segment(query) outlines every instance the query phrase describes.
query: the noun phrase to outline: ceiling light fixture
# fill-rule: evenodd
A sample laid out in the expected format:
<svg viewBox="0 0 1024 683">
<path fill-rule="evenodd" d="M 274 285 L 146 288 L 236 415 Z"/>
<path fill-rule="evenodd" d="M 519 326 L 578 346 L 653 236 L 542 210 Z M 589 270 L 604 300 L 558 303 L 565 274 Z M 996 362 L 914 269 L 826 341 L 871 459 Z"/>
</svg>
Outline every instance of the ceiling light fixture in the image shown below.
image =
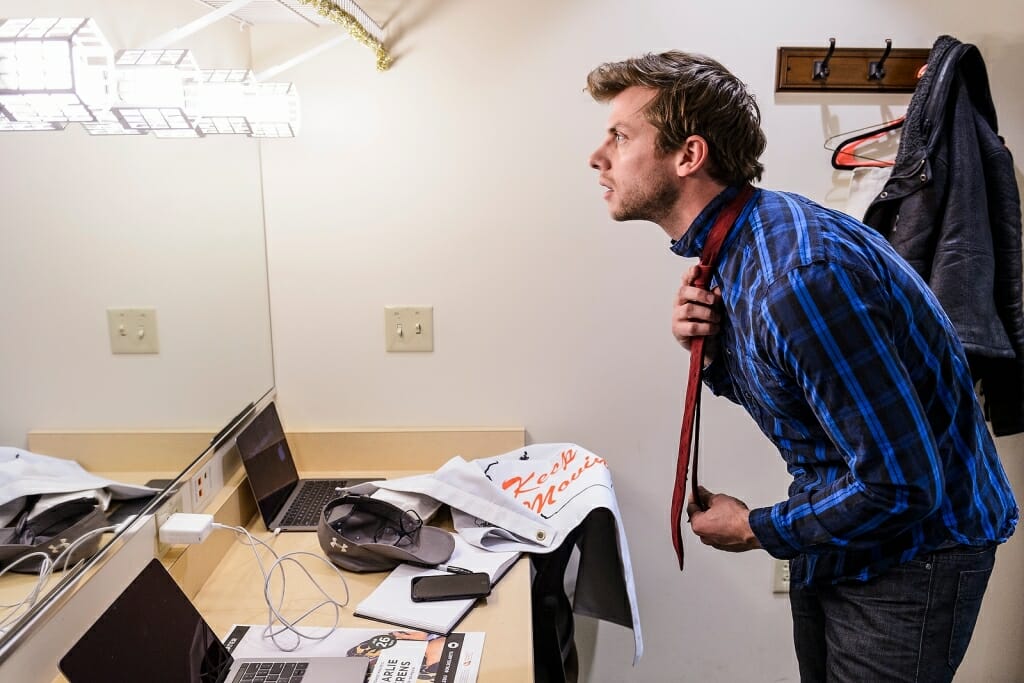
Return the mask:
<svg viewBox="0 0 1024 683">
<path fill-rule="evenodd" d="M 113 56 L 112 49 L 92 19 L 68 18 L 29 18 L 23 19 L 0 19 L 0 113 L 10 122 L 34 124 L 43 123 L 61 124 L 96 121 L 93 111 L 108 107 L 113 99 L 112 88 Z"/>
<path fill-rule="evenodd" d="M 259 82 L 248 69 L 200 70 L 190 50 L 164 47 L 113 51 L 92 19 L 66 18 L 28 18 L 24 19 L 0 19 L 0 132 L 63 130 L 69 122 L 78 122 L 92 135 L 152 135 L 163 138 L 200 137 L 213 134 L 234 134 L 260 138 L 295 137 L 300 126 L 297 89 L 289 82 Z M 172 33 L 177 38 L 197 29 L 195 22 Z"/>
</svg>

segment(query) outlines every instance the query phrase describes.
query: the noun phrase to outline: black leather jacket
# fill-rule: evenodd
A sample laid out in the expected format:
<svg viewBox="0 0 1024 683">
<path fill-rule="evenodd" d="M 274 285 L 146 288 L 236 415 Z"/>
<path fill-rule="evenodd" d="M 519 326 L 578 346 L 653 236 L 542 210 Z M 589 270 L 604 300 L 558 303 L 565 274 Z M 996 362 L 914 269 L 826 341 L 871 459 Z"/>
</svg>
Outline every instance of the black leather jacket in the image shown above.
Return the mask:
<svg viewBox="0 0 1024 683">
<path fill-rule="evenodd" d="M 996 436 L 1024 432 L 1024 300 L 1022 296 L 1021 211 L 1012 157 L 999 134 L 985 64 L 977 47 L 942 35 L 930 51 L 927 70 L 912 95 L 893 171 L 883 190 L 868 207 L 863 221 L 881 232 L 927 282 L 949 316 L 965 348 L 976 380 L 980 380 L 986 415 Z"/>
</svg>

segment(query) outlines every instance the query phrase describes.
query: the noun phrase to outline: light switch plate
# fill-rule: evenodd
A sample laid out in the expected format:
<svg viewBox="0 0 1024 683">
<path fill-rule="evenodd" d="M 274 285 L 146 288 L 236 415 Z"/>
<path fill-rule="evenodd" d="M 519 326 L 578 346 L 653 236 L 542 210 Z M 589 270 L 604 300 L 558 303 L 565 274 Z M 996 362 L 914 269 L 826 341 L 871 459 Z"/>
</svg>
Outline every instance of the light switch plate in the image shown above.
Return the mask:
<svg viewBox="0 0 1024 683">
<path fill-rule="evenodd" d="M 108 325 L 112 354 L 154 354 L 159 353 L 159 346 L 157 330 L 156 311 L 151 308 L 107 309 Z"/>
<path fill-rule="evenodd" d="M 433 308 L 429 306 L 386 306 L 385 311 L 385 333 L 386 351 L 391 352 L 433 352 Z"/>
</svg>

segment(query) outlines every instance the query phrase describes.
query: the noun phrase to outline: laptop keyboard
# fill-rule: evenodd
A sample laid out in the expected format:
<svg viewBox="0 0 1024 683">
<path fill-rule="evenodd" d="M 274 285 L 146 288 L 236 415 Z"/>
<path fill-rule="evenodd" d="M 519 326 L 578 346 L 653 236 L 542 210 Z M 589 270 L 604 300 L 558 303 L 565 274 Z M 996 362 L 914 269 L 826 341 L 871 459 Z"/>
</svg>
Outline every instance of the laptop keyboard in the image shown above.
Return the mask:
<svg viewBox="0 0 1024 683">
<path fill-rule="evenodd" d="M 342 480 L 307 480 L 301 483 L 301 489 L 290 505 L 289 509 L 281 520 L 281 526 L 316 526 L 319 522 L 320 516 L 327 503 L 339 495 L 336 489 L 345 487 L 349 482 Z"/>
<path fill-rule="evenodd" d="M 297 683 L 302 680 L 308 667 L 308 662 L 245 662 L 240 667 L 232 683 Z"/>
</svg>

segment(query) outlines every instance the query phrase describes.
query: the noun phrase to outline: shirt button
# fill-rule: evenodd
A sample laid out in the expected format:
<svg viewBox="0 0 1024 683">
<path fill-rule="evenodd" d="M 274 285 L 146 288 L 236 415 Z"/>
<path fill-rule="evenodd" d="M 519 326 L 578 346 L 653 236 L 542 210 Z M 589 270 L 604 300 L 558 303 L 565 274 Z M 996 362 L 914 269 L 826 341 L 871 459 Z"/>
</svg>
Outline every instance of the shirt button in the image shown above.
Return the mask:
<svg viewBox="0 0 1024 683">
<path fill-rule="evenodd" d="M 536 539 L 539 541 L 544 541 L 546 537 L 546 533 L 542 530 L 538 530 L 536 533 Z"/>
</svg>

